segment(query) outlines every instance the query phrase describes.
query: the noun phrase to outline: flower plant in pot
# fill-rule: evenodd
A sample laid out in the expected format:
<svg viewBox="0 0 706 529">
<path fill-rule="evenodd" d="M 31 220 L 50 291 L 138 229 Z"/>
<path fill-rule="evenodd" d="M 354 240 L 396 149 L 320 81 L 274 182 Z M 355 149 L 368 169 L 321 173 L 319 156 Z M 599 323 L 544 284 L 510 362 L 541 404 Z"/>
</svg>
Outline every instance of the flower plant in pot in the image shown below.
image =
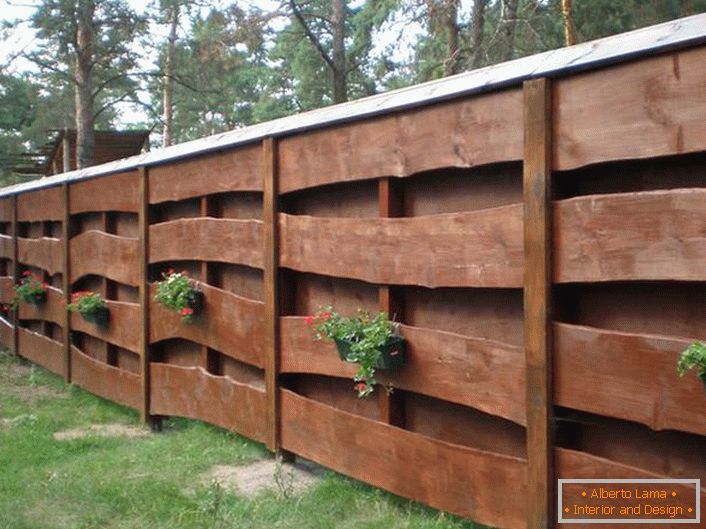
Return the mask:
<svg viewBox="0 0 706 529">
<path fill-rule="evenodd" d="M 14 288 L 14 299 L 12 304 L 15 309 L 22 302 L 38 305 L 43 303 L 46 299 L 48 284 L 43 282 L 39 276 L 32 275 L 30 271 L 25 271 L 22 278 Z"/>
<path fill-rule="evenodd" d="M 170 268 L 167 272 L 162 274 L 162 280 L 157 283 L 157 292 L 154 299 L 168 309 L 177 312 L 181 317 L 183 323 L 192 323 L 203 309 L 203 293 L 198 287 L 195 281 L 191 279 L 186 271 L 176 272 Z"/>
<path fill-rule="evenodd" d="M 678 375 L 683 376 L 692 369 L 696 369 L 696 373 L 703 383 L 706 392 L 706 345 L 700 342 L 695 342 L 688 347 L 681 355 L 677 365 Z"/>
<path fill-rule="evenodd" d="M 71 303 L 67 305 L 67 310 L 80 313 L 83 319 L 91 323 L 98 325 L 103 325 L 107 324 L 109 317 L 109 310 L 106 302 L 99 293 L 88 291 L 73 292 L 71 298 Z"/>
<path fill-rule="evenodd" d="M 387 313 L 381 312 L 373 316 L 367 311 L 359 309 L 353 317 L 343 317 L 331 307 L 319 309 L 313 316 L 306 317 L 306 324 L 313 326 L 314 336 L 317 340 L 328 339 L 335 342 L 341 360 L 358 364 L 358 369 L 353 378 L 359 398 L 365 398 L 372 394 L 376 383 L 375 375 L 376 369 L 393 370 L 405 362 L 405 339 L 399 335 L 399 324 L 389 320 Z"/>
</svg>

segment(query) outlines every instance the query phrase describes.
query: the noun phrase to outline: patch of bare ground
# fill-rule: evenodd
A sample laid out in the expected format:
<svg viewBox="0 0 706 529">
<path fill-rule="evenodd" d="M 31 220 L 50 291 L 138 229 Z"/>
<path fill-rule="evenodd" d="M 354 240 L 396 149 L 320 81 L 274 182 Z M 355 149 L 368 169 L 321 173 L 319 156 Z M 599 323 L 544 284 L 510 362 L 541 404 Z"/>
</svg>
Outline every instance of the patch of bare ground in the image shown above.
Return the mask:
<svg viewBox="0 0 706 529">
<path fill-rule="evenodd" d="M 63 441 L 67 441 L 89 437 L 114 437 L 137 438 L 145 437 L 151 435 L 151 432 L 147 429 L 125 424 L 113 423 L 107 424 L 96 424 L 81 428 L 59 432 L 55 432 L 53 436 L 55 440 Z"/>
</svg>

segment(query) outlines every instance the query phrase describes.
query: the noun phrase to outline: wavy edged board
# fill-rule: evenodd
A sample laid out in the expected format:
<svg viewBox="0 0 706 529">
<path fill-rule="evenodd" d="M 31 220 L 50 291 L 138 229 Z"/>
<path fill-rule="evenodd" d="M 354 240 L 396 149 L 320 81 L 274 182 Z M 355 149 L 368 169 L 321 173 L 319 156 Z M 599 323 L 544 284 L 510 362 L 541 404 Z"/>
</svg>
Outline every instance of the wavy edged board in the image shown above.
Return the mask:
<svg viewBox="0 0 706 529">
<path fill-rule="evenodd" d="M 63 270 L 63 264 L 62 241 L 55 238 L 44 237 L 36 239 L 22 238 L 17 238 L 18 252 L 18 261 L 26 265 L 40 268 L 46 271 L 51 275 L 59 273 Z"/>
<path fill-rule="evenodd" d="M 394 373 L 377 372 L 376 377 L 381 383 L 472 407 L 492 415 L 499 416 L 522 425 L 526 424 L 524 393 L 525 380 L 524 353 L 522 348 L 488 340 L 468 337 L 448 332 L 402 325 L 401 332 L 407 342 L 407 360 L 404 366 Z M 281 339 L 280 372 L 316 374 L 350 378 L 356 371 L 356 365 L 341 361 L 335 348 L 330 342 L 314 340 L 310 329 L 301 317 L 285 317 L 280 319 Z"/>
<path fill-rule="evenodd" d="M 385 176 L 403 177 L 426 170 L 448 167 L 471 167 L 495 162 L 521 160 L 523 153 L 523 102 L 521 89 L 512 89 L 411 110 L 398 114 L 298 134 L 280 139 L 280 189 L 282 193 L 338 182 L 359 180 Z"/>
<path fill-rule="evenodd" d="M 706 48 L 701 47 L 631 62 L 559 79 L 553 84 L 555 145 L 553 166 L 555 170 L 565 170 L 605 161 L 654 157 L 706 150 L 706 135 L 703 130 L 706 117 L 706 70 L 702 67 L 706 59 Z M 608 93 L 612 96 L 607 99 L 595 95 Z"/>
<path fill-rule="evenodd" d="M 66 310 L 65 300 L 63 291 L 53 287 L 48 287 L 46 299 L 43 303 L 36 305 L 29 303 L 21 303 L 19 309 L 19 315 L 21 320 L 40 320 L 52 322 L 60 326 L 64 326 L 64 318 Z"/>
<path fill-rule="evenodd" d="M 71 351 L 71 365 L 72 381 L 88 391 L 109 400 L 137 409 L 142 405 L 141 384 L 140 375 L 102 363 L 86 355 L 73 345 Z"/>
<path fill-rule="evenodd" d="M 138 174 L 136 170 L 131 172 L 119 173 L 99 178 L 72 183 L 70 189 L 70 214 L 76 214 L 90 212 L 115 211 L 126 212 L 138 212 Z"/>
<path fill-rule="evenodd" d="M 669 280 L 700 281 L 706 280 L 706 219 L 704 212 L 706 189 L 697 188 L 588 196 L 555 202 L 555 227 L 555 282 L 585 282 L 631 280 Z"/>
<path fill-rule="evenodd" d="M 681 353 L 692 341 L 665 336 L 633 334 L 562 323 L 556 323 L 554 327 L 555 357 L 555 402 L 562 406 L 642 423 L 655 430 L 671 429 L 706 435 L 706 395 L 701 381 L 695 376 L 678 377 L 675 366 Z"/>
<path fill-rule="evenodd" d="M 525 529 L 526 460 L 447 443 L 342 411 L 283 389 L 281 393 L 281 440 L 284 449 L 365 482 L 403 496 L 484 524 L 511 529 Z"/>
<path fill-rule="evenodd" d="M 370 283 L 416 285 L 428 287 L 488 287 L 521 288 L 523 284 L 523 252 L 522 205 L 518 204 L 477 211 L 402 218 L 329 218 L 280 214 L 280 266 L 304 272 L 362 280 Z"/>
<path fill-rule="evenodd" d="M 243 383 L 238 382 L 228 377 L 211 375 L 199 367 L 184 367 L 158 363 L 151 363 L 150 370 L 151 391 L 150 406 L 150 414 L 186 417 L 204 421 L 239 433 L 249 438 L 259 441 L 264 441 L 266 428 L 266 398 L 265 391 Z"/>
<path fill-rule="evenodd" d="M 7 348 L 13 348 L 13 326 L 11 322 L 3 317 L 0 316 L 0 344 Z"/>
<path fill-rule="evenodd" d="M 150 226 L 150 263 L 169 261 L 194 260 L 240 264 L 255 268 L 263 268 L 263 222 L 258 220 L 222 219 L 212 218 L 191 218 L 164 222 Z"/>
<path fill-rule="evenodd" d="M 63 220 L 64 214 L 64 192 L 61 186 L 57 186 L 33 191 L 29 193 L 25 193 L 17 195 L 17 212 L 18 222 L 53 221 L 59 221 Z"/>
<path fill-rule="evenodd" d="M 152 284 L 150 299 L 150 342 L 154 343 L 176 337 L 186 339 L 209 347 L 237 360 L 262 368 L 264 364 L 263 351 L 264 329 L 264 303 L 247 299 L 215 287 L 199 283 L 199 287 L 204 293 L 204 311 L 194 323 L 188 324 L 182 323 L 178 314 L 165 308 L 153 299 L 156 289 Z"/>
<path fill-rule="evenodd" d="M 77 313 L 71 313 L 71 329 L 82 332 L 86 334 L 139 354 L 140 320 L 140 304 L 112 301 L 108 300 L 109 314 L 109 321 L 107 326 L 100 326 L 86 321 Z"/>
<path fill-rule="evenodd" d="M 64 355 L 63 344 L 50 338 L 23 328 L 18 328 L 18 355 L 57 374 L 63 374 Z"/>
<path fill-rule="evenodd" d="M 151 167 L 149 171 L 149 202 L 153 204 L 168 201 L 175 201 L 212 194 L 233 191 L 262 191 L 261 158 L 261 147 L 260 142 L 253 144 L 218 152 Z"/>
<path fill-rule="evenodd" d="M 132 286 L 139 286 L 140 278 L 137 264 L 138 248 L 138 240 L 134 238 L 123 237 L 95 230 L 88 230 L 71 239 L 70 247 L 71 263 L 71 276 L 72 283 L 85 275 L 94 274 L 99 275 L 118 282 Z"/>
<path fill-rule="evenodd" d="M 11 235 L 0 234 L 0 258 L 13 259 L 13 239 Z"/>
<path fill-rule="evenodd" d="M 5 276 L 0 276 L 0 302 L 5 303 L 11 302 L 14 297 L 13 281 L 11 277 Z"/>
</svg>

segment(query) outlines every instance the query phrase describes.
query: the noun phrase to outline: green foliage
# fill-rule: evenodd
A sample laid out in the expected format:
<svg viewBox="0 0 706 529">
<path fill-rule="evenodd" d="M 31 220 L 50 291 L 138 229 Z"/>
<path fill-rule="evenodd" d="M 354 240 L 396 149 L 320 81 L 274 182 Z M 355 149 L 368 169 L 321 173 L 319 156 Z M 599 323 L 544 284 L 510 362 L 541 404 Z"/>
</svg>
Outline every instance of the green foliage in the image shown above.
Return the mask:
<svg viewBox="0 0 706 529">
<path fill-rule="evenodd" d="M 688 347 L 681 355 L 677 365 L 678 375 L 683 376 L 692 369 L 696 369 L 697 375 L 706 382 L 706 346 L 700 342 L 695 342 Z"/>
<path fill-rule="evenodd" d="M 376 383 L 375 375 L 376 367 L 382 355 L 381 348 L 386 345 L 398 325 L 388 319 L 387 313 L 381 311 L 373 317 L 368 311 L 359 309 L 354 317 L 343 317 L 330 306 L 317 311 L 315 315 L 307 317 L 307 324 L 313 325 L 315 339 L 320 340 L 324 339 L 344 341 L 350 343 L 350 352 L 347 356 L 347 361 L 358 363 L 358 369 L 354 377 L 356 383 L 355 388 L 360 398 L 365 398 L 372 394 Z"/>
<path fill-rule="evenodd" d="M 41 277 L 32 275 L 30 271 L 25 271 L 22 278 L 17 285 L 14 286 L 14 298 L 12 304 L 13 308 L 17 309 L 22 302 L 38 305 L 46 300 L 46 292 L 48 285 L 42 281 Z"/>
<path fill-rule="evenodd" d="M 98 292 L 87 291 L 72 292 L 71 303 L 66 306 L 67 310 L 80 313 L 83 318 L 90 322 L 97 323 L 102 323 L 107 319 L 108 313 L 108 307 L 106 302 Z"/>
<path fill-rule="evenodd" d="M 163 280 L 157 283 L 157 292 L 154 299 L 170 310 L 180 313 L 182 322 L 191 324 L 201 308 L 203 293 L 198 289 L 196 284 L 193 280 L 189 278 L 187 272 L 183 271 L 178 273 L 171 269 L 167 272 L 162 274 Z"/>
</svg>

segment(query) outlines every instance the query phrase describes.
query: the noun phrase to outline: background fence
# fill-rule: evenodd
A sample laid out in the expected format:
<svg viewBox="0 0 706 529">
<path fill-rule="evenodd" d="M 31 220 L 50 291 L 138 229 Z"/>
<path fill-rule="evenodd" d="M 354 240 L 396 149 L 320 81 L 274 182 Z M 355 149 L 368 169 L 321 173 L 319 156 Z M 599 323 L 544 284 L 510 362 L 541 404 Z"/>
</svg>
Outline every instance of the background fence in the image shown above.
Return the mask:
<svg viewBox="0 0 706 529">
<path fill-rule="evenodd" d="M 556 75 L 410 109 L 141 166 L 92 179 L 64 180 L 59 186 L 4 193 L 0 210 L 1 299 L 10 301 L 13 281 L 26 269 L 43 275 L 51 286 L 45 305 L 22 305 L 16 322 L 0 319 L 0 340 L 24 357 L 101 396 L 140 410 L 143 416 L 187 416 L 216 424 L 396 493 L 489 525 L 515 529 L 551 525 L 554 478 L 706 477 L 706 395 L 697 377 L 676 377 L 678 353 L 695 339 L 704 338 L 706 315 L 706 47 L 694 45 L 579 73 Z M 350 379 L 355 367 L 340 361 L 331 344 L 313 341 L 303 318 L 328 303 L 345 313 L 360 307 L 396 315 L 408 344 L 408 362 L 400 371 L 379 377 L 396 388 L 392 395 L 379 388 L 371 399 L 357 400 Z M 184 269 L 200 281 L 206 298 L 204 316 L 191 326 L 153 302 L 153 283 L 166 268 Z M 110 326 L 102 329 L 66 313 L 63 303 L 71 290 L 98 290 L 110 301 Z"/>
</svg>

